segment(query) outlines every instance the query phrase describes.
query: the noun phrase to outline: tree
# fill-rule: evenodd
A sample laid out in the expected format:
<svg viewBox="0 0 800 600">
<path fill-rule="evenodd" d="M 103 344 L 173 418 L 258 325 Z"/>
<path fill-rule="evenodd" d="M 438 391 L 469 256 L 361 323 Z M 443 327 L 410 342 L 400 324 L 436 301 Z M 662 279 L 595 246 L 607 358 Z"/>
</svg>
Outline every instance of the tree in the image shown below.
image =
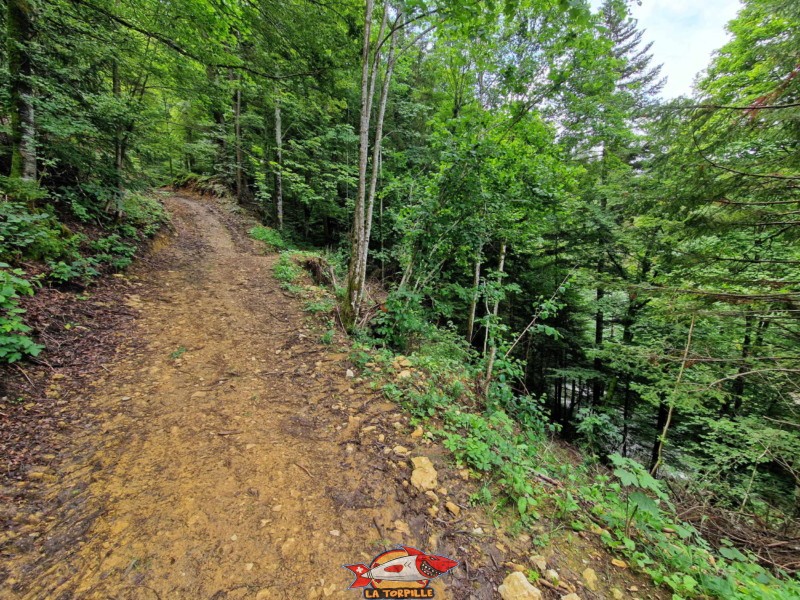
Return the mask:
<svg viewBox="0 0 800 600">
<path fill-rule="evenodd" d="M 30 45 L 35 35 L 34 20 L 34 7 L 30 0 L 8 0 L 6 17 L 7 33 L 6 39 L 9 74 L 9 80 L 11 107 L 11 177 L 31 181 L 36 180 L 36 131 L 34 115 L 33 89 L 31 83 L 32 69 L 31 50 Z"/>
</svg>

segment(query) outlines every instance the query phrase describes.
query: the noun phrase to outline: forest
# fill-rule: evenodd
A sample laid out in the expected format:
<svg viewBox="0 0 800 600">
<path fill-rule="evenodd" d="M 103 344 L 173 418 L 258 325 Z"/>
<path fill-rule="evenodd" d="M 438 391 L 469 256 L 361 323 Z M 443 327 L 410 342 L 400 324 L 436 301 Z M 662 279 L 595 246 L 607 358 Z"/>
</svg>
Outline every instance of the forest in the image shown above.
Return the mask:
<svg viewBox="0 0 800 600">
<path fill-rule="evenodd" d="M 625 0 L 452 0 L 5 0 L 6 43 L 0 50 L 0 363 L 26 364 L 49 351 L 26 320 L 25 303 L 43 288 L 83 289 L 98 277 L 124 269 L 165 219 L 153 189 L 173 188 L 232 199 L 264 223 L 251 234 L 282 254 L 284 272 L 311 260 L 325 273 L 334 302 L 327 327 L 349 333 L 367 371 L 406 355 L 431 385 L 391 383 L 384 390 L 418 417 L 442 422 L 442 438 L 459 462 L 491 475 L 483 500 L 508 505 L 524 522 L 553 507 L 575 529 L 602 527 L 605 544 L 680 597 L 793 598 L 800 591 L 800 295 L 800 4 L 791 0 L 745 0 L 691 96 L 664 101 L 662 70 Z M 575 488 L 547 501 L 531 473 L 572 480 Z M 582 464 L 571 464 L 555 450 L 547 465 L 537 463 L 538 448 L 555 442 L 581 450 Z"/>
</svg>

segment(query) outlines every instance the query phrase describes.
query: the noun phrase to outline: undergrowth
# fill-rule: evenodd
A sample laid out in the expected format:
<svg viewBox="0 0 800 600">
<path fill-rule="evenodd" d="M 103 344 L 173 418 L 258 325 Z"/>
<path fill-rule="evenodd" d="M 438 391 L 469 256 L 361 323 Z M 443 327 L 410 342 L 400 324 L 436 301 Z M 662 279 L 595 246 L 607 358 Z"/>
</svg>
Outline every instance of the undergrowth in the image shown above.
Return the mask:
<svg viewBox="0 0 800 600">
<path fill-rule="evenodd" d="M 672 591 L 674 600 L 706 597 L 780 599 L 800 597 L 800 585 L 784 573 L 779 578 L 758 564 L 756 557 L 742 552 L 729 543 L 717 551 L 692 526 L 679 520 L 663 483 L 653 478 L 639 462 L 612 454 L 612 470 L 602 468 L 589 459 L 578 466 L 561 456 L 549 437 L 553 430 L 544 413 L 544 404 L 539 399 L 516 395 L 508 383 L 518 377 L 519 364 L 507 363 L 499 365 L 499 373 L 486 398 L 476 391 L 482 367 L 470 348 L 451 332 L 439 329 L 429 332 L 407 359 L 413 366 L 400 378 L 395 354 L 382 340 L 363 335 L 353 347 L 351 359 L 369 376 L 378 381 L 387 397 L 401 404 L 418 421 L 428 421 L 428 429 L 451 451 L 458 466 L 471 468 L 486 483 L 473 498 L 473 502 L 510 510 L 523 528 L 549 517 L 577 531 L 587 530 L 595 534 L 613 552 L 625 557 L 631 566 Z"/>
<path fill-rule="evenodd" d="M 16 362 L 26 356 L 36 356 L 43 348 L 30 338 L 31 330 L 24 322 L 24 311 L 19 305 L 21 296 L 32 295 L 37 287 L 74 285 L 85 287 L 101 274 L 123 270 L 131 264 L 140 243 L 154 235 L 167 220 L 166 213 L 158 200 L 151 196 L 137 193 L 127 193 L 118 203 L 120 215 L 107 214 L 98 201 L 105 191 L 77 188 L 49 193 L 33 185 L 0 177 L 0 192 L 5 198 L 0 204 L 0 362 Z"/>
<path fill-rule="evenodd" d="M 337 305 L 335 293 L 328 290 L 324 287 L 303 282 L 307 275 L 302 265 L 307 264 L 311 260 L 321 261 L 331 265 L 334 270 L 341 270 L 341 266 L 337 261 L 336 256 L 315 252 L 292 250 L 288 250 L 280 253 L 278 260 L 273 269 L 273 274 L 279 282 L 282 289 L 303 299 L 303 309 L 315 318 L 324 328 L 319 340 L 324 345 L 332 345 L 336 336 L 334 313 Z"/>
<path fill-rule="evenodd" d="M 269 227 L 259 225 L 250 229 L 249 234 L 252 238 L 262 242 L 271 250 L 286 250 L 290 248 L 291 244 L 287 242 L 279 231 Z"/>
</svg>

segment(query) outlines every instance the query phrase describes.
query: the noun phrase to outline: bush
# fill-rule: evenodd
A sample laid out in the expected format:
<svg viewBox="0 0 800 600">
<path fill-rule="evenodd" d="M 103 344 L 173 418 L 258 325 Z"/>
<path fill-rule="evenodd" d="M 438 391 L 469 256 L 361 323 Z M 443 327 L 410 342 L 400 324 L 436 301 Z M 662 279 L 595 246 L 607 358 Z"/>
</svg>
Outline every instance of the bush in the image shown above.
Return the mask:
<svg viewBox="0 0 800 600">
<path fill-rule="evenodd" d="M 27 355 L 34 356 L 38 355 L 44 347 L 30 340 L 27 334 L 32 329 L 23 323 L 22 316 L 25 312 L 18 304 L 20 295 L 33 295 L 33 284 L 24 278 L 24 272 L 19 269 L 11 269 L 7 263 L 0 263 L 0 362 L 11 363 L 18 361 Z"/>
<path fill-rule="evenodd" d="M 106 264 L 117 270 L 121 270 L 129 266 L 136 251 L 136 247 L 123 241 L 121 237 L 117 234 L 113 234 L 96 240 L 90 244 L 91 250 L 96 253 L 93 258 L 99 264 Z"/>
<path fill-rule="evenodd" d="M 123 227 L 132 226 L 145 237 L 152 237 L 162 225 L 168 222 L 168 216 L 163 206 L 156 198 L 142 194 L 136 194 L 132 193 L 125 196 L 122 203 L 122 209 L 125 220 Z M 129 237 L 137 237 L 129 230 L 122 232 Z"/>
<path fill-rule="evenodd" d="M 374 320 L 376 333 L 386 346 L 405 353 L 418 349 L 425 339 L 431 340 L 434 327 L 429 322 L 424 310 L 421 305 L 423 298 L 421 294 L 400 289 L 391 292 L 384 303 L 381 311 Z"/>
<path fill-rule="evenodd" d="M 88 284 L 90 280 L 99 275 L 99 271 L 95 268 L 98 262 L 92 258 L 80 258 L 69 263 L 62 261 L 54 262 L 52 261 L 48 262 L 49 271 L 48 278 L 59 283 L 67 283 L 79 279 Z"/>
<path fill-rule="evenodd" d="M 12 202 L 0 202 L 0 259 L 11 260 L 24 256 L 31 259 L 44 260 L 76 257 L 80 237 L 72 234 L 56 220 L 54 216 L 45 212 L 34 212 L 24 204 Z"/>
<path fill-rule="evenodd" d="M 271 250 L 285 250 L 290 248 L 290 245 L 283 238 L 280 232 L 272 228 L 264 226 L 257 226 L 250 229 L 249 234 L 251 237 L 266 244 Z"/>
</svg>

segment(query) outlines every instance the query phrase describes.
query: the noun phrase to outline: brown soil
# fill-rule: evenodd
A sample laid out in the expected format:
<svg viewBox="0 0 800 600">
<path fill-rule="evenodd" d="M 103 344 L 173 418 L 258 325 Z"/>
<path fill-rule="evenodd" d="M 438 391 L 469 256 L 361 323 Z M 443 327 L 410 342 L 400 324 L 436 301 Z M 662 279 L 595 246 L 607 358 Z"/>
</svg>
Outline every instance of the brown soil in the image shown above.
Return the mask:
<svg viewBox="0 0 800 600">
<path fill-rule="evenodd" d="M 353 578 L 341 565 L 368 561 L 377 553 L 400 542 L 462 561 L 460 566 L 434 583 L 439 599 L 495 599 L 497 586 L 508 572 L 507 562 L 526 562 L 526 557 L 541 551 L 583 599 L 611 597 L 604 590 L 594 593 L 580 587 L 581 570 L 592 565 L 605 587 L 645 586 L 611 567 L 588 537 L 555 534 L 568 547 L 536 550 L 528 536 L 511 537 L 495 529 L 483 511 L 466 507 L 475 486 L 450 466 L 446 451 L 424 438 L 412 437 L 408 418 L 358 378 L 347 378 L 347 353 L 320 345 L 317 325 L 272 278 L 275 255 L 266 255 L 244 233 L 248 221 L 216 203 L 180 194 L 167 200 L 176 233 L 156 240 L 149 259 L 124 278 L 123 313 L 138 316 L 115 324 L 127 338 L 114 361 L 88 383 L 71 374 L 51 381 L 47 396 L 56 402 L 72 388 L 70 407 L 78 425 L 56 428 L 47 444 L 60 450 L 8 485 L 19 501 L 0 542 L 0 596 L 13 598 L 270 599 L 359 598 L 360 592 L 346 590 Z M 429 456 L 439 470 L 438 514 L 431 515 L 432 499 L 409 486 L 411 456 Z M 449 500 L 462 507 L 457 517 L 442 507 Z M 547 597 L 559 598 L 562 592 L 545 589 Z"/>
</svg>

